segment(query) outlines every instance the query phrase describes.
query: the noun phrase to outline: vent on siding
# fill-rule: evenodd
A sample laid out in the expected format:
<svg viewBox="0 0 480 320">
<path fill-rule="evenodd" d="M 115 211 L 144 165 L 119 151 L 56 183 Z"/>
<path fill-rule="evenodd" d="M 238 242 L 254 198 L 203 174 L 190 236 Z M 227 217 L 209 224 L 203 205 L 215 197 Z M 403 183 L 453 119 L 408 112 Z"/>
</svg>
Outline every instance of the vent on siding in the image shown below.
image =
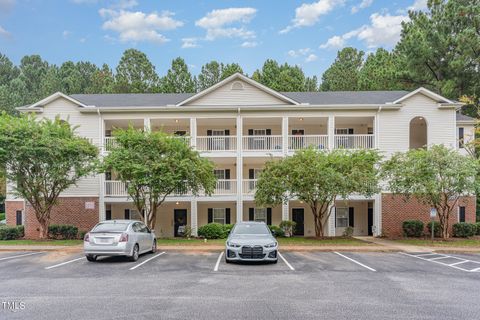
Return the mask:
<svg viewBox="0 0 480 320">
<path fill-rule="evenodd" d="M 237 81 L 233 83 L 232 82 L 231 89 L 232 90 L 243 90 L 244 88 L 243 84 L 241 82 Z"/>
</svg>

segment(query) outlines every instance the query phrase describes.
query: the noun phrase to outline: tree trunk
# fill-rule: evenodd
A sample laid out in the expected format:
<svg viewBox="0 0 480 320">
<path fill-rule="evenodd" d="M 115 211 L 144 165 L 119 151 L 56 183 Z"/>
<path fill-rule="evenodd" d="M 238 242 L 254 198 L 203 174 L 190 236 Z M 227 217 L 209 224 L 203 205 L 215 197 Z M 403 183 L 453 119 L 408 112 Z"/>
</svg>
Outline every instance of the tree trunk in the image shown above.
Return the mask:
<svg viewBox="0 0 480 320">
<path fill-rule="evenodd" d="M 151 209 L 151 213 L 150 214 L 147 218 L 147 225 L 149 229 L 153 230 L 155 229 L 156 221 L 157 208 L 159 208 L 155 205 L 153 205 Z"/>
<path fill-rule="evenodd" d="M 40 231 L 39 235 L 40 239 L 48 239 L 48 228 L 49 224 L 48 219 L 38 219 L 38 220 L 40 224 Z"/>
</svg>

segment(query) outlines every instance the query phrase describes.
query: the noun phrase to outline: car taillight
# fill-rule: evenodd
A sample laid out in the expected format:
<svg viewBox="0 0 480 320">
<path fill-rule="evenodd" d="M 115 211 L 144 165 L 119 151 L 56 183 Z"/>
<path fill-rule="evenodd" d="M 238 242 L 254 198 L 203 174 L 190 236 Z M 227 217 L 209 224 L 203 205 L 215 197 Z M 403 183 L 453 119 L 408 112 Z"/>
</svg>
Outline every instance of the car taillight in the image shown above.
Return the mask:
<svg viewBox="0 0 480 320">
<path fill-rule="evenodd" d="M 84 237 L 84 241 L 87 242 L 89 242 L 89 233 L 86 233 Z"/>
<path fill-rule="evenodd" d="M 128 234 L 124 233 L 122 233 L 120 237 L 119 242 L 128 242 Z"/>
</svg>

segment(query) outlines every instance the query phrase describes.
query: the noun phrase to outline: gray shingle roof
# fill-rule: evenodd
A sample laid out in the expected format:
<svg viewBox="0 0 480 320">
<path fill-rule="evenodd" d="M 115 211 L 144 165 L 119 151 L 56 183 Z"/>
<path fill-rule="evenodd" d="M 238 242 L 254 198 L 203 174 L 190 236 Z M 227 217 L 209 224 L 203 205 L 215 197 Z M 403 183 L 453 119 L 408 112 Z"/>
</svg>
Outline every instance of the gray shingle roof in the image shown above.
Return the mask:
<svg viewBox="0 0 480 320">
<path fill-rule="evenodd" d="M 328 92 L 283 92 L 283 94 L 301 103 L 307 103 L 315 105 L 330 104 L 383 104 L 388 102 L 392 102 L 404 96 L 410 92 L 406 91 L 330 91 Z"/>
<path fill-rule="evenodd" d="M 459 121 L 475 121 L 476 119 L 466 115 L 462 114 L 459 112 L 457 112 L 456 115 L 456 120 Z"/>
<path fill-rule="evenodd" d="M 87 105 L 93 105 L 99 107 L 139 107 L 162 106 L 176 104 L 195 94 L 191 93 L 171 94 L 160 93 L 152 94 L 145 93 L 143 94 L 72 94 L 71 97 Z"/>
<path fill-rule="evenodd" d="M 337 91 L 335 92 L 281 92 L 286 96 L 298 102 L 315 105 L 342 104 L 383 104 L 388 102 L 392 102 L 407 94 L 409 91 Z M 87 105 L 93 105 L 99 107 L 136 107 L 159 106 L 171 105 L 176 104 L 194 95 L 194 93 L 170 94 L 159 93 L 155 94 L 74 94 L 69 96 Z"/>
</svg>

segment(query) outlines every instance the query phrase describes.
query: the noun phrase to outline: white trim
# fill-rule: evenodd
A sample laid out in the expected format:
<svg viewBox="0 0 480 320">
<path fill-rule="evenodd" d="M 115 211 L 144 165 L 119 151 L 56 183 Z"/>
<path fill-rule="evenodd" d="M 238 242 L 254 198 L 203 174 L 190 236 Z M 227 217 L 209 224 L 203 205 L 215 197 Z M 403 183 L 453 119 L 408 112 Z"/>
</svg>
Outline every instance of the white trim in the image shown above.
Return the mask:
<svg viewBox="0 0 480 320">
<path fill-rule="evenodd" d="M 245 82 L 279 99 L 294 105 L 299 105 L 300 103 L 282 94 L 259 83 L 239 73 L 235 73 L 227 78 L 212 86 L 184 100 L 178 103 L 177 106 L 182 106 L 188 103 L 196 100 L 204 96 L 220 87 L 229 82 L 235 79 L 243 80 Z"/>
<path fill-rule="evenodd" d="M 446 98 L 438 94 L 423 87 L 421 87 L 417 89 L 394 101 L 393 100 L 393 104 L 397 104 L 417 94 L 418 93 L 420 93 L 434 100 L 439 101 L 440 101 L 448 103 L 444 106 L 448 106 L 453 105 L 458 106 L 458 103 L 457 103 Z"/>
<path fill-rule="evenodd" d="M 77 100 L 69 96 L 64 94 L 61 92 L 57 92 L 53 94 L 31 105 L 27 107 L 21 107 L 17 109 L 24 111 L 37 108 L 38 107 L 43 107 L 44 105 L 49 103 L 59 98 L 63 98 L 70 101 L 71 102 L 85 108 L 93 108 L 92 106 L 88 106 Z"/>
</svg>

